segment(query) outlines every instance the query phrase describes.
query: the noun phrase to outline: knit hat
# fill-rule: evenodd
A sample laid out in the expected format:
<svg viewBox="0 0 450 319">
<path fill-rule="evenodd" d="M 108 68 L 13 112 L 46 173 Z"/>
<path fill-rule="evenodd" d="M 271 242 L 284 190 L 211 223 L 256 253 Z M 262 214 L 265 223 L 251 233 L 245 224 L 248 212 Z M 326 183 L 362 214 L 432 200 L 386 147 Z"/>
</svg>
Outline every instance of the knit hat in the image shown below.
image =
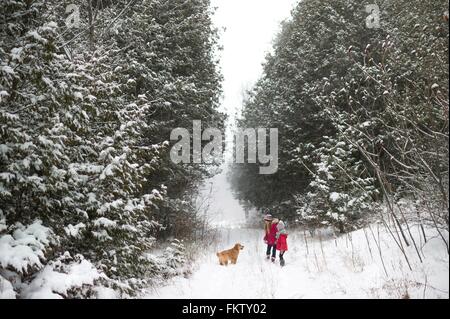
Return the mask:
<svg viewBox="0 0 450 319">
<path fill-rule="evenodd" d="M 264 218 L 265 221 L 272 221 L 273 219 L 272 215 L 270 214 L 266 214 Z"/>
<path fill-rule="evenodd" d="M 279 231 L 283 230 L 285 229 L 285 225 L 283 221 L 280 220 L 277 225 L 278 232 Z"/>
</svg>

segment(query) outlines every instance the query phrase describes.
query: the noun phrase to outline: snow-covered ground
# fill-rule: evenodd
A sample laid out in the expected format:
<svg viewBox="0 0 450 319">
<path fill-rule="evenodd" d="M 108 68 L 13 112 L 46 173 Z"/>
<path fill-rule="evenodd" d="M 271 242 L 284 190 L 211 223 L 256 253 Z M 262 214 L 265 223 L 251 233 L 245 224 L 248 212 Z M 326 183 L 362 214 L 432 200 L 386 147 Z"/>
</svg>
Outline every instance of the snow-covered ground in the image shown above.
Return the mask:
<svg viewBox="0 0 450 319">
<path fill-rule="evenodd" d="M 265 247 L 262 239 L 263 235 L 261 230 L 240 228 L 225 228 L 220 231 L 221 236 L 216 244 L 205 250 L 198 246 L 199 256 L 192 275 L 187 278 L 180 276 L 167 281 L 164 286 L 147 290 L 143 293 L 144 298 L 290 298 L 406 298 L 449 298 L 449 258 L 444 242 L 431 230 L 427 230 L 427 244 L 420 238 L 418 228 L 411 229 L 424 263 L 421 263 L 413 246 L 407 247 L 406 252 L 412 271 L 409 268 L 405 258 L 383 226 L 372 225 L 371 229 L 359 230 L 348 235 L 336 238 L 331 234 L 323 233 L 312 238 L 309 233 L 298 230 L 291 232 L 288 238 L 289 251 L 285 254 L 286 266 L 282 268 L 265 260 Z M 237 265 L 219 266 L 215 251 L 231 248 L 238 241 L 245 246 L 239 257 Z M 378 240 L 378 228 L 381 254 L 386 270 L 385 272 L 374 236 Z"/>
</svg>

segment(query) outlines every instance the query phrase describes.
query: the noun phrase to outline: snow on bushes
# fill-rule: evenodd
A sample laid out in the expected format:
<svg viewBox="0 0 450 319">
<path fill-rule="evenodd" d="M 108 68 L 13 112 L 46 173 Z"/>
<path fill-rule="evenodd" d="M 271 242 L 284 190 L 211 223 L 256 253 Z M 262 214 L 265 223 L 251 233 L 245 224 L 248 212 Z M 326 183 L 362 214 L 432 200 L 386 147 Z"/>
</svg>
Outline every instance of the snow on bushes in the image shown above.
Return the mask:
<svg viewBox="0 0 450 319">
<path fill-rule="evenodd" d="M 141 258 L 140 262 L 145 262 L 147 269 L 147 279 L 139 278 L 132 278 L 125 280 L 121 280 L 110 278 L 96 267 L 93 263 L 79 254 L 73 257 L 67 251 L 58 257 L 51 254 L 52 250 L 57 250 L 51 245 L 59 245 L 54 234 L 39 220 L 28 226 L 17 224 L 11 234 L 4 232 L 0 238 L 0 299 L 21 298 L 44 299 L 79 298 L 98 298 L 105 299 L 129 297 L 134 295 L 136 291 L 145 286 L 154 278 L 167 278 L 178 275 L 190 273 L 187 267 L 187 259 L 184 245 L 176 239 L 164 251 L 160 256 L 155 257 L 149 254 Z M 0 225 L 4 225 L 4 219 L 0 219 Z"/>
<path fill-rule="evenodd" d="M 309 185 L 306 196 L 297 196 L 303 200 L 297 211 L 305 223 L 315 226 L 331 225 L 337 228 L 342 232 L 350 231 L 362 226 L 362 217 L 367 219 L 370 212 L 374 212 L 376 207 L 374 199 L 378 192 L 375 186 L 375 180 L 367 174 L 362 161 L 358 157 L 357 150 L 350 144 L 343 142 L 345 136 L 341 134 L 338 138 L 324 137 L 325 140 L 322 145 L 305 158 L 315 158 L 319 160 L 313 164 L 310 170 L 313 178 Z"/>
<path fill-rule="evenodd" d="M 153 246 L 162 227 L 169 229 L 166 235 L 172 236 L 174 231 L 169 227 L 180 215 L 176 202 L 190 197 L 207 172 L 196 165 L 174 169 L 169 159 L 169 133 L 174 127 L 184 126 L 192 117 L 217 126 L 225 120 L 219 112 L 220 77 L 215 67 L 217 63 L 210 54 L 216 46 L 208 1 L 195 2 L 181 6 L 156 1 L 139 0 L 132 7 L 119 4 L 114 9 L 97 11 L 99 20 L 113 19 L 120 13 L 123 18 L 120 31 L 111 36 L 108 29 L 99 29 L 97 41 L 85 51 L 90 38 L 84 36 L 73 38 L 69 34 L 60 32 L 65 20 L 58 12 L 64 11 L 64 4 L 56 0 L 35 0 L 30 7 L 19 1 L 6 0 L 2 8 L 11 28 L 0 30 L 0 219 L 0 257 L 1 293 L 10 296 L 10 285 L 17 295 L 41 296 L 27 285 L 36 280 L 48 288 L 44 295 L 71 296 L 70 286 L 55 287 L 49 278 L 63 279 L 77 269 L 73 260 L 60 261 L 66 250 L 72 256 L 83 255 L 86 261 L 78 263 L 87 267 L 87 262 L 109 278 L 107 288 L 94 291 L 84 288 L 92 285 L 92 276 L 73 283 L 81 295 L 97 294 L 103 297 L 111 287 L 128 294 L 139 285 L 161 275 L 159 265 L 147 260 L 145 255 Z M 181 54 L 167 50 L 167 41 L 175 35 L 178 40 Z M 181 62 L 191 75 L 187 77 L 171 67 Z M 148 43 L 148 47 L 123 48 L 123 41 L 130 43 Z M 196 220 L 195 212 L 189 211 L 186 220 Z M 192 233 L 195 223 L 185 230 L 186 236 Z M 153 52 L 147 59 L 140 59 L 149 52 Z M 199 30 L 194 35 L 188 29 Z M 59 261 L 66 265 L 57 268 Z M 158 41 L 153 41 L 156 33 Z"/>
<path fill-rule="evenodd" d="M 26 226 L 19 223 L 15 224 L 16 229 L 10 234 L 3 234 L 0 238 L 0 267 L 3 269 L 12 269 L 21 274 L 26 274 L 33 269 L 39 269 L 43 267 L 43 263 L 46 259 L 45 254 L 54 238 L 52 231 L 48 228 L 42 225 L 42 221 L 36 220 L 33 224 Z M 5 218 L 0 220 L 0 229 L 6 229 Z"/>
<path fill-rule="evenodd" d="M 79 261 L 72 262 L 67 265 L 60 260 L 53 262 L 51 262 L 42 269 L 22 292 L 21 297 L 25 298 L 42 299 L 61 299 L 75 293 L 83 288 L 83 286 L 93 286 L 95 282 L 102 278 L 107 279 L 105 275 L 99 272 L 92 264 L 81 256 L 76 256 Z"/>
<path fill-rule="evenodd" d="M 169 277 L 187 273 L 189 271 L 186 267 L 187 264 L 186 249 L 182 242 L 177 240 L 173 240 L 170 246 L 166 248 L 162 256 L 163 273 L 165 277 Z"/>
<path fill-rule="evenodd" d="M 108 280 L 107 276 L 99 272 L 93 264 L 80 255 L 73 258 L 66 252 L 54 260 L 47 260 L 53 255 L 53 250 L 58 244 L 57 238 L 51 229 L 43 225 L 42 220 L 37 220 L 31 224 L 26 226 L 20 223 L 7 227 L 5 219 L 0 211 L 0 298 L 57 298 L 67 297 L 86 286 L 93 286 L 100 279 Z"/>
<path fill-rule="evenodd" d="M 16 292 L 15 292 L 11 283 L 0 275 L 0 299 L 12 299 L 16 298 Z"/>
</svg>

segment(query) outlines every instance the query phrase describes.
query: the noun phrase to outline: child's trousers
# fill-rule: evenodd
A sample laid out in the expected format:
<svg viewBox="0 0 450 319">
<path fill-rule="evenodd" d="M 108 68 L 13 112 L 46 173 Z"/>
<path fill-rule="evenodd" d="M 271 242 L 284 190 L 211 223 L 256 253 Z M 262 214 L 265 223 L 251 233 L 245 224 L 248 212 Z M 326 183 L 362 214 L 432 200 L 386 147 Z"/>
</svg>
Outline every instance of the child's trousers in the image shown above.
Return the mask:
<svg viewBox="0 0 450 319">
<path fill-rule="evenodd" d="M 267 250 L 266 255 L 269 256 L 270 256 L 271 254 L 272 258 L 276 258 L 276 246 L 275 244 L 273 245 L 268 244 L 267 246 Z"/>
</svg>

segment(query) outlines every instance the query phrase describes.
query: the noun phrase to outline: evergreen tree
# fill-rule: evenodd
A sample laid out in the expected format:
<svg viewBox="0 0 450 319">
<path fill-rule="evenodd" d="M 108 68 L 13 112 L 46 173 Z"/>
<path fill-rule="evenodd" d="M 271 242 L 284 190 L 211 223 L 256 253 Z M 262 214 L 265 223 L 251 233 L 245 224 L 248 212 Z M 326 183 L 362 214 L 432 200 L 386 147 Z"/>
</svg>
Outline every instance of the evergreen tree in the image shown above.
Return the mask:
<svg viewBox="0 0 450 319">
<path fill-rule="evenodd" d="M 201 166 L 175 167 L 169 160 L 169 132 L 176 127 L 192 127 L 192 119 L 203 120 L 206 126 L 221 123 L 224 117 L 217 112 L 220 78 L 212 51 L 216 49 L 215 33 L 210 20 L 209 0 L 185 2 L 143 0 L 135 1 L 77 1 L 80 8 L 80 24 L 70 29 L 65 23 L 66 4 L 58 1 L 1 1 L 4 13 L 0 27 L 1 36 L 0 45 L 0 201 L 1 239 L 7 239 L 8 247 L 16 245 L 11 236 L 18 221 L 22 225 L 41 223 L 55 236 L 46 242 L 46 247 L 36 251 L 41 262 L 33 271 L 19 272 L 24 283 L 36 277 L 36 272 L 48 266 L 74 260 L 63 256 L 82 256 L 107 276 L 108 280 L 131 291 L 162 272 L 160 265 L 146 254 L 165 228 L 173 236 L 173 221 L 166 216 L 179 214 L 194 222 L 176 236 L 191 237 L 196 218 L 187 199 L 205 175 L 206 168 Z M 0 266 L 0 275 L 11 264 L 5 260 Z M 21 286 L 17 284 L 16 291 L 20 293 Z"/>
<path fill-rule="evenodd" d="M 380 4 L 380 28 L 366 28 L 366 5 L 372 3 L 363 1 L 330 1 L 307 0 L 300 2 L 276 39 L 273 53 L 267 56 L 263 75 L 250 93 L 238 124 L 243 127 L 279 127 L 280 144 L 279 171 L 271 176 L 258 175 L 258 164 L 234 165 L 232 175 L 233 186 L 239 199 L 248 200 L 258 208 L 266 207 L 290 219 L 317 225 L 334 223 L 342 232 L 362 223 L 357 220 L 377 206 L 374 202 L 386 197 L 386 190 L 394 195 L 409 196 L 432 186 L 440 195 L 440 213 L 434 216 L 448 222 L 448 200 L 444 194 L 448 186 L 448 176 L 442 168 L 447 162 L 448 144 L 448 80 L 448 20 L 445 15 L 448 5 L 443 2 L 396 1 Z M 420 192 L 425 203 L 433 191 Z M 416 176 L 417 180 L 411 185 L 411 176 Z"/>
</svg>

